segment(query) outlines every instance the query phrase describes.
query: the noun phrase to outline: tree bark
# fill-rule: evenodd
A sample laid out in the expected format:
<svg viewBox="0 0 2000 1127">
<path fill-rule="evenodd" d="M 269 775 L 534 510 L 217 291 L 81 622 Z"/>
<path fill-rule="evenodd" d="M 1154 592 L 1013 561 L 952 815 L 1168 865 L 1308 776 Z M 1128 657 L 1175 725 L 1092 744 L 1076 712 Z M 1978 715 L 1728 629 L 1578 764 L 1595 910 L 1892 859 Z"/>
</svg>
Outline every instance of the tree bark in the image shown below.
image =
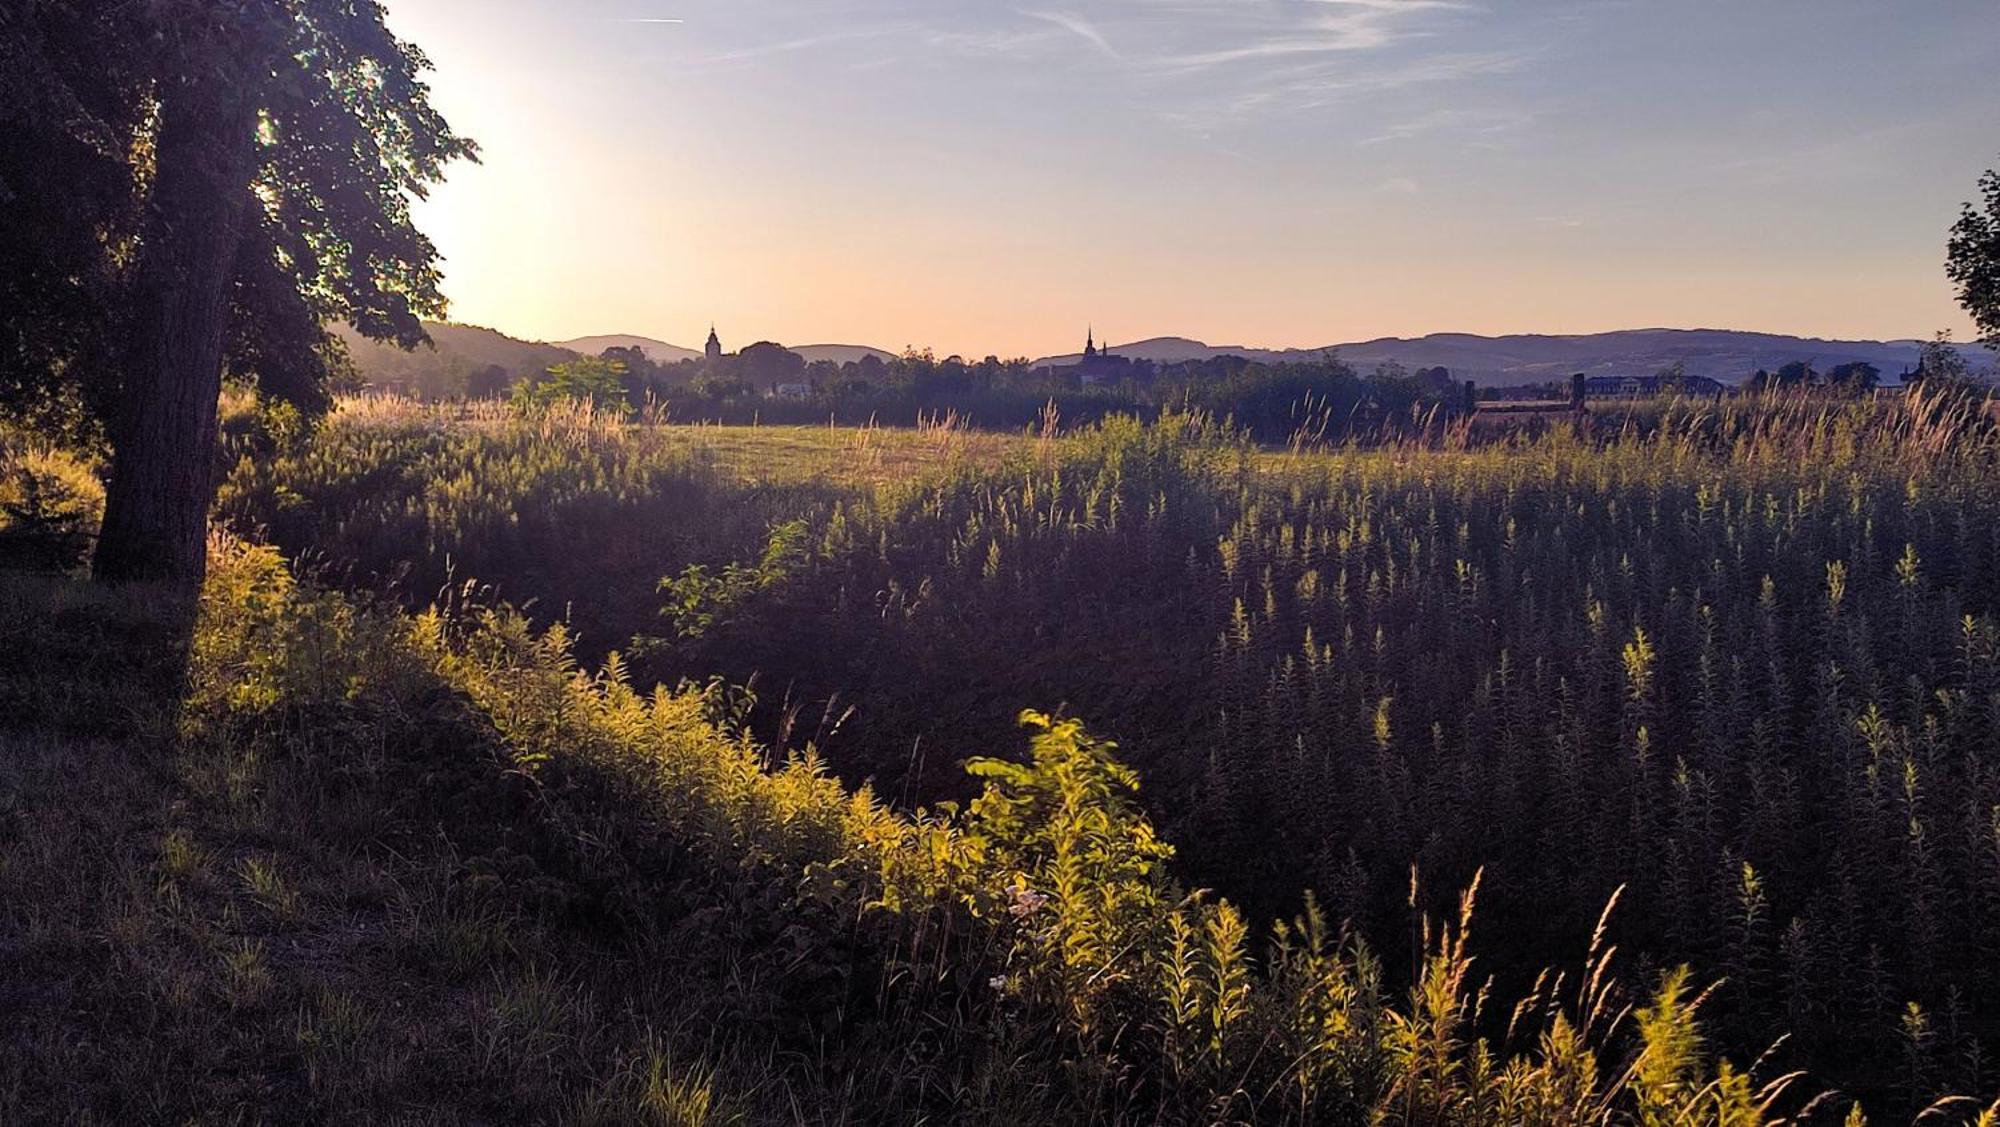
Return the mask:
<svg viewBox="0 0 2000 1127">
<path fill-rule="evenodd" d="M 135 317 L 120 411 L 112 429 L 112 461 L 104 521 L 93 561 L 98 582 L 160 581 L 189 594 L 197 591 L 205 574 L 207 514 L 212 492 L 224 335 L 229 314 L 229 285 L 248 206 L 255 148 L 255 112 L 242 93 L 226 83 L 184 81 L 163 99 L 151 204 L 142 240 L 134 300 Z"/>
</svg>

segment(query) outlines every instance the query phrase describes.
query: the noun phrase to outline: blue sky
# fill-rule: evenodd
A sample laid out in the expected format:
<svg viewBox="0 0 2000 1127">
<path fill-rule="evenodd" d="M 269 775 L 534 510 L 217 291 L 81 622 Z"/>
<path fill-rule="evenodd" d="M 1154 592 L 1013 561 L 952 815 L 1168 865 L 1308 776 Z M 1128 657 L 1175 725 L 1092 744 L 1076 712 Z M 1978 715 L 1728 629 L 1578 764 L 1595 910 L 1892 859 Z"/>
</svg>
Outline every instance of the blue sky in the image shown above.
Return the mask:
<svg viewBox="0 0 2000 1127">
<path fill-rule="evenodd" d="M 418 215 L 443 248 L 455 317 L 550 340 L 593 332 L 635 332 L 690 344 L 716 320 L 730 339 L 841 340 L 1005 356 L 1067 350 L 1089 321 L 1121 340 L 1173 332 L 1225 343 L 1290 346 L 1434 331 L 1583 331 L 1667 324 L 1874 337 L 1968 330 L 1941 272 L 1945 231 L 1982 170 L 2000 162 L 2000 3 L 1830 0 L 1083 0 L 1011 3 L 733 0 L 389 0 L 391 24 L 434 58 L 437 101 L 487 152 L 484 166 L 460 168 Z"/>
</svg>

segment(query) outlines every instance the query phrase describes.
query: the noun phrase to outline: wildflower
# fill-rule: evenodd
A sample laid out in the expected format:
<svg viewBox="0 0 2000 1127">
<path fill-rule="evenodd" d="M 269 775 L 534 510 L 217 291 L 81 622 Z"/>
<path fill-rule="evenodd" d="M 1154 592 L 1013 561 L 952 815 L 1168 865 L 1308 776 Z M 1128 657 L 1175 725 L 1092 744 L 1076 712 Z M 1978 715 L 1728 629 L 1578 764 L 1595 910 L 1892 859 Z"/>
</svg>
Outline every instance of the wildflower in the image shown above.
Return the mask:
<svg viewBox="0 0 2000 1127">
<path fill-rule="evenodd" d="M 1025 919 L 1046 905 L 1050 898 L 1046 895 L 1035 891 L 1018 882 L 1011 889 L 1011 902 L 1008 907 L 1009 913 L 1016 919 Z"/>
</svg>

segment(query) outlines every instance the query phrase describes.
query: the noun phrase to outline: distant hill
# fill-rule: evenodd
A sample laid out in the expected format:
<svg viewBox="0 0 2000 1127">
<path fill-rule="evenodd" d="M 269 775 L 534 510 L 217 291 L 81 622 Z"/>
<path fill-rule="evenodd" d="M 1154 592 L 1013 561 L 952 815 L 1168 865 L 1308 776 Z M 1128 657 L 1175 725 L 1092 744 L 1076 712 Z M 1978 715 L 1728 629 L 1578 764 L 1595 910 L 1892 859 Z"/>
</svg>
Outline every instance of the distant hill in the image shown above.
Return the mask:
<svg viewBox="0 0 2000 1127">
<path fill-rule="evenodd" d="M 507 380 L 538 374 L 553 364 L 575 359 L 578 353 L 562 346 L 518 340 L 491 329 L 458 324 L 425 322 L 434 345 L 406 352 L 392 345 L 367 340 L 342 323 L 332 330 L 345 344 L 364 381 L 379 387 L 400 385 L 403 389 L 431 396 L 464 395 L 468 378 L 493 366 L 505 371 Z"/>
<path fill-rule="evenodd" d="M 1680 361 L 1689 373 L 1735 383 L 1759 368 L 1774 370 L 1794 360 L 1810 361 L 1821 370 L 1854 360 L 1874 364 L 1889 381 L 1918 361 L 1923 341 L 1836 341 L 1732 330 L 1645 329 L 1581 335 L 1510 335 L 1436 334 L 1414 339 L 1388 338 L 1309 349 L 1267 349 L 1211 345 L 1186 338 L 1164 337 L 1112 346 L 1115 353 L 1167 364 L 1229 354 L 1266 362 L 1308 360 L 1335 349 L 1343 360 L 1365 373 L 1390 361 L 1411 369 L 1446 366 L 1455 377 L 1493 386 L 1560 380 L 1576 372 L 1597 375 L 1649 374 Z M 1080 357 L 1073 354 L 1039 359 L 1035 364 L 1074 364 Z"/>
<path fill-rule="evenodd" d="M 1518 334 L 1501 336 L 1443 333 L 1412 339 L 1387 338 L 1315 348 L 1269 349 L 1207 343 L 1183 337 L 1158 337 L 1111 347 L 1117 354 L 1169 364 L 1230 354 L 1265 362 L 1313 360 L 1330 349 L 1363 373 L 1391 361 L 1412 370 L 1443 365 L 1456 377 L 1490 387 L 1561 380 L 1578 371 L 1591 375 L 1647 375 L 1680 361 L 1689 373 L 1737 383 L 1759 368 L 1774 370 L 1794 360 L 1809 361 L 1822 370 L 1854 360 L 1874 364 L 1889 382 L 1918 362 L 1923 341 L 1840 341 L 1731 330 L 1642 329 L 1579 335 Z M 435 346 L 406 353 L 392 346 L 364 340 L 344 325 L 335 327 L 365 380 L 378 386 L 398 386 L 432 396 L 465 394 L 468 377 L 498 366 L 508 381 L 541 373 L 550 365 L 613 347 L 641 347 L 654 362 L 669 364 L 701 356 L 697 351 L 642 336 L 617 334 L 583 337 L 554 344 L 524 341 L 479 326 L 426 322 Z M 857 362 L 865 355 L 894 359 L 890 351 L 859 345 L 817 344 L 790 347 L 808 361 Z M 1077 354 L 1035 360 L 1036 365 L 1075 364 Z M 1968 358 L 1981 365 L 1991 358 L 1968 345 Z"/>
<path fill-rule="evenodd" d="M 559 342 L 560 346 L 587 355 L 596 355 L 609 348 L 640 347 L 655 363 L 668 364 L 702 357 L 703 352 L 644 337 L 629 335 L 600 335 Z M 865 346 L 834 344 L 815 344 L 798 346 L 786 345 L 790 350 L 800 355 L 809 363 L 825 359 L 837 364 L 857 362 L 865 355 L 872 355 L 882 360 L 894 359 L 895 354 L 884 350 Z"/>
<path fill-rule="evenodd" d="M 670 364 L 702 357 L 702 352 L 641 336 L 614 334 L 582 337 L 557 343 L 562 347 L 584 355 L 595 356 L 610 348 L 640 348 L 653 363 Z"/>
<path fill-rule="evenodd" d="M 1233 355 L 1260 361 L 1272 361 L 1306 355 L 1302 350 L 1285 351 L 1253 348 L 1241 345 L 1212 346 L 1200 341 L 1181 337 L 1159 337 L 1112 348 L 1115 353 L 1135 358 L 1149 359 L 1158 363 L 1173 363 L 1208 359 L 1218 355 Z M 1068 357 L 1061 360 L 1073 364 L 1078 357 Z"/>
</svg>

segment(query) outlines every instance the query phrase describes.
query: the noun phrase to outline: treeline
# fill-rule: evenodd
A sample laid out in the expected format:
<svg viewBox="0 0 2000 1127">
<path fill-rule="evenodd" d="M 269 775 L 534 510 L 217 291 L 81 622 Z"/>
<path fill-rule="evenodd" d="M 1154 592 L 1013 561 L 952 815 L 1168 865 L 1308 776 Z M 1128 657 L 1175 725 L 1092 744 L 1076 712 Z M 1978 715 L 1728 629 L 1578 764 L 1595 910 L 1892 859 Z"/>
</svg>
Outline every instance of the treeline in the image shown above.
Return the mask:
<svg viewBox="0 0 2000 1127">
<path fill-rule="evenodd" d="M 971 362 L 914 351 L 886 362 L 872 355 L 840 365 L 824 360 L 810 363 L 777 345 L 757 344 L 710 365 L 695 361 L 655 365 L 638 348 L 608 349 L 603 355 L 554 365 L 539 377 L 475 386 L 474 395 L 506 395 L 529 407 L 574 397 L 657 421 L 751 424 L 911 425 L 920 418 L 949 418 L 986 429 L 1017 430 L 1055 420 L 1065 427 L 1088 425 L 1115 414 L 1154 418 L 1164 411 L 1198 410 L 1233 422 L 1266 443 L 1380 434 L 1386 429 L 1405 428 L 1442 403 L 1456 408 L 1464 399 L 1441 368 L 1413 375 L 1393 365 L 1364 376 L 1332 354 L 1311 361 L 1268 364 L 1230 355 L 1166 365 L 1116 358 L 1084 367 L 1035 367 L 1025 360 Z"/>
</svg>

